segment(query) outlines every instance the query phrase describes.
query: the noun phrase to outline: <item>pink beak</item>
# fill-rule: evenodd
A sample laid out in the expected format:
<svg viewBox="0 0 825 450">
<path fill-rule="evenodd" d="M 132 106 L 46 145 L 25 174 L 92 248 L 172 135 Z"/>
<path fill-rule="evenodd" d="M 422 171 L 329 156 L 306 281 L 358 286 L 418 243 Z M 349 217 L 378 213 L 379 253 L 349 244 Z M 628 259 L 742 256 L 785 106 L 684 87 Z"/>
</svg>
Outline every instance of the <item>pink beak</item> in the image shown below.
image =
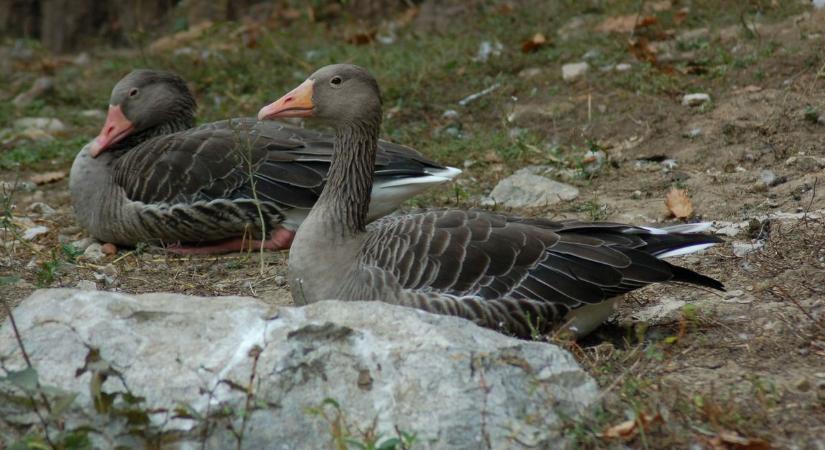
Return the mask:
<svg viewBox="0 0 825 450">
<path fill-rule="evenodd" d="M 133 131 L 134 125 L 126 118 L 121 109 L 120 105 L 110 105 L 105 123 L 99 134 L 92 143 L 89 152 L 94 159 L 102 152 L 115 143 L 123 139 Z"/>
<path fill-rule="evenodd" d="M 292 117 L 311 117 L 313 112 L 313 104 L 312 99 L 314 91 L 314 80 L 308 79 L 287 94 L 274 102 L 262 108 L 258 114 L 258 120 L 265 120 L 277 118 Z"/>
</svg>

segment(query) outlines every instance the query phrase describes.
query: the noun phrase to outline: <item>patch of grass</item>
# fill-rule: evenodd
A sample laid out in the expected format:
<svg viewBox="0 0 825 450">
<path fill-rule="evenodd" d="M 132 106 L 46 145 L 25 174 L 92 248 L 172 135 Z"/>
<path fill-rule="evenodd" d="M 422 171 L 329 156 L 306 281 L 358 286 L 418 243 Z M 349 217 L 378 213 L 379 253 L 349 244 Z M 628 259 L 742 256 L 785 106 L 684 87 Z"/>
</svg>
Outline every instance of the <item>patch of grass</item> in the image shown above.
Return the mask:
<svg viewBox="0 0 825 450">
<path fill-rule="evenodd" d="M 40 168 L 52 166 L 64 167 L 72 161 L 77 153 L 88 141 L 87 137 L 79 136 L 65 140 L 44 140 L 32 142 L 22 142 L 10 150 L 0 154 L 0 169 L 6 170 Z"/>
</svg>

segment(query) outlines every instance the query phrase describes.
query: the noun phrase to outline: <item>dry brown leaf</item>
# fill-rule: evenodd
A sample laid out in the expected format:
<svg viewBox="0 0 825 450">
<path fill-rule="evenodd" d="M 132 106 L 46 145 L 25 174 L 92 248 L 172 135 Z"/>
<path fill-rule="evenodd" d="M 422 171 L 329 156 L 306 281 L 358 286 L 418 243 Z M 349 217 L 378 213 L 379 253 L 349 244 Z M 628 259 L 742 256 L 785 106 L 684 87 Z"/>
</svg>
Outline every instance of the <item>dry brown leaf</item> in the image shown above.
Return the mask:
<svg viewBox="0 0 825 450">
<path fill-rule="evenodd" d="M 643 28 L 657 23 L 657 20 L 656 16 L 643 16 L 641 17 L 636 14 L 630 15 L 610 17 L 604 20 L 595 27 L 596 31 L 608 33 L 629 33 L 637 29 Z"/>
<path fill-rule="evenodd" d="M 746 438 L 735 432 L 729 431 L 722 431 L 717 436 L 710 440 L 710 444 L 716 449 L 723 450 L 731 449 L 738 450 L 770 450 L 772 447 L 770 443 L 764 440 L 756 438 Z"/>
<path fill-rule="evenodd" d="M 172 50 L 181 47 L 185 44 L 198 38 L 213 25 L 211 21 L 203 21 L 189 28 L 188 30 L 176 33 L 170 36 L 161 37 L 153 42 L 149 47 L 150 51 L 156 52 L 160 52 Z"/>
<path fill-rule="evenodd" d="M 38 185 L 42 185 L 52 183 L 63 179 L 67 175 L 65 171 L 51 171 L 53 172 L 48 172 L 37 174 L 30 176 L 29 180 Z"/>
<path fill-rule="evenodd" d="M 522 53 L 528 53 L 533 52 L 546 45 L 548 42 L 547 38 L 541 33 L 536 33 L 531 39 L 525 40 L 522 44 Z"/>
<path fill-rule="evenodd" d="M 688 8 L 682 8 L 674 14 L 673 19 L 674 24 L 679 25 L 683 23 L 687 18 L 689 12 Z"/>
<path fill-rule="evenodd" d="M 656 49 L 651 46 L 647 38 L 643 37 L 638 37 L 638 38 L 629 40 L 629 48 L 630 52 L 637 60 L 649 62 L 654 65 L 657 61 L 657 54 Z"/>
<path fill-rule="evenodd" d="M 361 31 L 350 34 L 346 39 L 348 43 L 355 45 L 365 45 L 374 42 L 376 35 L 376 30 L 370 30 L 368 31 Z"/>
<path fill-rule="evenodd" d="M 670 0 L 663 0 L 650 3 L 650 7 L 653 11 L 658 12 L 666 11 L 671 9 L 673 5 Z"/>
<path fill-rule="evenodd" d="M 672 188 L 668 194 L 666 195 L 665 204 L 669 212 L 676 218 L 682 219 L 690 217 L 693 214 L 694 210 L 692 203 L 685 189 Z"/>
<path fill-rule="evenodd" d="M 607 428 L 602 433 L 602 437 L 606 439 L 617 439 L 630 440 L 636 435 L 640 426 L 645 431 L 649 430 L 649 425 L 663 420 L 660 414 L 652 415 L 652 416 L 645 413 L 640 413 L 635 420 L 628 420 Z"/>
</svg>

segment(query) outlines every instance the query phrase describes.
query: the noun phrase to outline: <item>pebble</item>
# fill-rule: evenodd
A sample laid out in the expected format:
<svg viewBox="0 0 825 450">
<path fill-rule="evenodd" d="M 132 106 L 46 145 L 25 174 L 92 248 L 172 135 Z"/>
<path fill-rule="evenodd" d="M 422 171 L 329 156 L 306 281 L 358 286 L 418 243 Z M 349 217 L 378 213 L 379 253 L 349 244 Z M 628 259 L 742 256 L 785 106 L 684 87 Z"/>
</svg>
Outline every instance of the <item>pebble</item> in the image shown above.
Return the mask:
<svg viewBox="0 0 825 450">
<path fill-rule="evenodd" d="M 30 181 L 15 181 L 17 182 L 0 181 L 0 193 L 8 195 L 14 192 L 32 192 L 36 190 L 36 184 Z"/>
<path fill-rule="evenodd" d="M 104 111 L 93 109 L 88 110 L 84 110 L 80 112 L 80 116 L 82 117 L 100 120 L 102 120 L 106 117 L 106 113 Z"/>
<path fill-rule="evenodd" d="M 764 246 L 764 242 L 760 241 L 752 242 L 733 242 L 732 245 L 734 255 L 741 258 L 747 255 L 760 249 Z"/>
<path fill-rule="evenodd" d="M 702 133 L 702 129 L 697 127 L 693 128 L 686 133 L 685 137 L 692 139 L 699 137 Z"/>
<path fill-rule="evenodd" d="M 682 106 L 699 106 L 711 101 L 709 94 L 703 93 L 694 93 L 692 94 L 687 94 L 683 96 L 682 101 Z"/>
<path fill-rule="evenodd" d="M 102 260 L 105 256 L 102 250 L 102 245 L 96 242 L 91 244 L 86 247 L 83 254 L 83 258 L 89 261 L 94 262 L 98 262 Z"/>
<path fill-rule="evenodd" d="M 84 251 L 92 244 L 96 243 L 95 238 L 87 237 L 82 239 L 71 242 L 70 246 L 71 245 L 76 249 L 80 251 Z"/>
<path fill-rule="evenodd" d="M 640 190 L 636 190 L 631 194 L 631 198 L 635 200 L 638 200 L 642 198 L 642 193 Z"/>
<path fill-rule="evenodd" d="M 576 63 L 570 63 L 562 65 L 562 76 L 564 81 L 574 81 L 580 78 L 585 75 L 588 71 L 590 66 L 587 62 L 578 62 Z"/>
<path fill-rule="evenodd" d="M 24 240 L 30 241 L 39 236 L 48 232 L 50 230 L 45 226 L 41 225 L 26 229 L 22 236 Z"/>
<path fill-rule="evenodd" d="M 624 72 L 628 71 L 632 69 L 632 65 L 627 63 L 620 63 L 615 66 L 615 70 L 618 72 Z"/>
<path fill-rule="evenodd" d="M 604 151 L 600 150 L 593 151 L 589 150 L 584 154 L 583 161 L 583 168 L 584 172 L 588 174 L 592 174 L 596 173 L 601 170 L 604 165 L 606 159 L 606 155 Z"/>
<path fill-rule="evenodd" d="M 454 119 L 458 119 L 460 115 L 458 111 L 452 109 L 448 109 L 442 113 L 442 118 L 454 120 Z"/>
<path fill-rule="evenodd" d="M 32 129 L 30 128 L 41 130 L 47 132 L 58 132 L 65 131 L 66 127 L 63 122 L 56 118 L 42 117 L 24 117 L 14 121 L 14 127 L 21 129 Z"/>
<path fill-rule="evenodd" d="M 40 215 L 46 217 L 54 214 L 57 212 L 53 208 L 46 204 L 42 202 L 35 202 L 30 205 L 27 209 L 29 212 Z"/>
<path fill-rule="evenodd" d="M 285 277 L 281 275 L 277 275 L 274 279 L 274 282 L 276 286 L 285 286 L 287 283 L 286 277 Z"/>
<path fill-rule="evenodd" d="M 775 173 L 771 170 L 765 169 L 760 172 L 760 178 L 763 183 L 768 186 L 770 186 L 774 183 L 777 178 Z"/>
<path fill-rule="evenodd" d="M 75 288 L 88 291 L 93 290 L 97 290 L 97 286 L 95 282 L 90 280 L 81 280 L 76 283 Z"/>
<path fill-rule="evenodd" d="M 29 90 L 20 94 L 14 98 L 13 103 L 16 107 L 25 107 L 34 101 L 53 89 L 54 83 L 52 79 L 44 76 L 37 79 Z"/>
<path fill-rule="evenodd" d="M 518 73 L 518 77 L 528 79 L 536 77 L 542 74 L 543 70 L 537 67 L 532 67 L 530 68 L 525 68 Z"/>
</svg>

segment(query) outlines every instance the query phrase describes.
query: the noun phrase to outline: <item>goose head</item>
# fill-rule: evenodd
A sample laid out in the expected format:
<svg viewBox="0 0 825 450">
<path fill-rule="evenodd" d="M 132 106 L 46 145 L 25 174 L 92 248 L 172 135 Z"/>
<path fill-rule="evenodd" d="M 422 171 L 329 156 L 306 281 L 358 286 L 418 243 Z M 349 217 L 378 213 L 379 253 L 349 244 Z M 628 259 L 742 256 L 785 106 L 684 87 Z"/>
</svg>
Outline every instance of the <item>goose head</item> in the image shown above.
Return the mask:
<svg viewBox="0 0 825 450">
<path fill-rule="evenodd" d="M 96 157 L 102 152 L 128 137 L 171 123 L 186 123 L 190 128 L 194 123 L 194 112 L 196 108 L 196 101 L 182 78 L 171 72 L 148 70 L 135 70 L 124 77 L 113 88 L 109 103 L 107 118 L 99 134 L 93 142 L 89 151 L 92 157 Z"/>
<path fill-rule="evenodd" d="M 380 90 L 374 77 L 367 71 L 359 66 L 348 64 L 336 64 L 323 67 L 311 75 L 300 85 L 279 99 L 264 107 L 258 113 L 258 120 L 269 120 L 288 117 L 302 117 L 324 122 L 334 127 L 357 126 L 365 124 L 380 125 L 382 112 Z"/>
</svg>

